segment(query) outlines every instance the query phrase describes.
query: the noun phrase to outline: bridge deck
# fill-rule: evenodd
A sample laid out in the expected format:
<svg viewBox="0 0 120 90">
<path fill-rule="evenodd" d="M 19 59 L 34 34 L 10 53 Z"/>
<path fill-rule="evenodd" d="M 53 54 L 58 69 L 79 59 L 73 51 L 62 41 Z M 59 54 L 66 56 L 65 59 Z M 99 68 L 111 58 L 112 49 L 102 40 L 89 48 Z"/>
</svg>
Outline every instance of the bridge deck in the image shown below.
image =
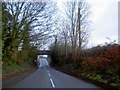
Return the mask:
<svg viewBox="0 0 120 90">
<path fill-rule="evenodd" d="M 50 55 L 50 51 L 48 50 L 37 50 L 37 54 L 40 55 Z"/>
</svg>

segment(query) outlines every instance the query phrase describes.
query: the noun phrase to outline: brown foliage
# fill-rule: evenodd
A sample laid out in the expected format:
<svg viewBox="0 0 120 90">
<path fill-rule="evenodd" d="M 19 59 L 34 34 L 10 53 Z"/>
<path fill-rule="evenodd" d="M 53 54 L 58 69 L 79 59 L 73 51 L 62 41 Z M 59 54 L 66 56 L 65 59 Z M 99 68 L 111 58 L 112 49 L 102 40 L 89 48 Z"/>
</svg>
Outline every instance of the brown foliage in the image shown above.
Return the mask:
<svg viewBox="0 0 120 90">
<path fill-rule="evenodd" d="M 120 45 L 114 44 L 112 45 L 108 45 L 106 48 L 106 50 L 102 50 L 102 51 L 101 53 L 102 46 L 100 50 L 100 47 L 99 50 L 97 49 L 98 50 L 97 53 L 90 52 L 93 54 L 89 54 L 86 58 L 85 56 L 85 59 L 82 63 L 83 70 L 84 69 L 88 71 L 99 71 L 107 69 L 112 67 L 113 68 L 120 68 L 120 55 L 119 57 L 120 53 Z M 94 52 L 96 52 L 95 50 Z"/>
<path fill-rule="evenodd" d="M 87 59 L 83 61 L 82 64 L 83 68 L 87 69 L 86 70 L 94 71 L 101 70 L 99 71 L 106 69 L 104 68 L 108 67 L 109 60 L 107 58 L 103 57 L 87 57 L 89 58 L 85 58 Z"/>
</svg>

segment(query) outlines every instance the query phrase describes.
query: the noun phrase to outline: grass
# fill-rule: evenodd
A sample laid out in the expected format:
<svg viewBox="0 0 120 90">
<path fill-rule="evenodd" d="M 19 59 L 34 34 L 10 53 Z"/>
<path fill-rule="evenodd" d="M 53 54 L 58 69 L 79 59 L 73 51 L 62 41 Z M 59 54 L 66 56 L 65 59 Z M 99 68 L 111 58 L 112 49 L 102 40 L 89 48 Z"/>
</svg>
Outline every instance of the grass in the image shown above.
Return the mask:
<svg viewBox="0 0 120 90">
<path fill-rule="evenodd" d="M 104 87 L 104 88 L 108 88 L 108 90 L 110 89 L 111 90 L 120 90 L 120 76 L 118 75 L 118 71 L 115 69 L 116 70 L 112 69 L 109 68 L 108 70 L 104 71 L 106 73 L 100 73 L 94 72 L 90 71 L 92 72 L 83 70 L 79 69 L 81 68 L 75 69 L 73 70 L 69 68 L 70 69 L 66 69 L 69 67 L 63 67 L 65 66 L 61 67 L 55 67 L 57 68 L 63 71 L 63 72 L 67 72 L 69 75 L 69 73 L 74 76 L 76 77 L 76 76 L 92 82 Z"/>
<path fill-rule="evenodd" d="M 0 40 L 0 79 L 2 76 L 2 40 Z M 1 31 L 0 34 L 1 36 Z"/>
<path fill-rule="evenodd" d="M 96 73 L 91 74 L 93 73 L 88 73 L 82 72 L 84 73 L 79 74 L 83 76 L 81 77 L 85 77 L 93 81 L 96 81 L 101 83 L 105 85 L 109 85 L 110 86 L 116 90 L 116 89 L 119 90 L 120 90 L 120 78 L 116 79 L 118 80 L 115 79 L 117 77 L 113 76 L 115 77 L 110 76 L 109 79 L 103 77 L 105 76 L 101 74 L 96 74 L 98 73 L 94 74 Z M 113 80 L 114 78 L 115 80 Z M 112 83 L 111 81 L 112 79 Z"/>
<path fill-rule="evenodd" d="M 2 78 L 2 61 L 0 61 L 0 78 Z"/>
<path fill-rule="evenodd" d="M 12 65 L 7 64 L 3 64 L 2 71 L 2 73 L 3 77 L 11 73 L 15 72 L 22 71 L 26 68 L 32 66 L 28 63 L 23 63 L 22 65 L 10 64 Z"/>
</svg>

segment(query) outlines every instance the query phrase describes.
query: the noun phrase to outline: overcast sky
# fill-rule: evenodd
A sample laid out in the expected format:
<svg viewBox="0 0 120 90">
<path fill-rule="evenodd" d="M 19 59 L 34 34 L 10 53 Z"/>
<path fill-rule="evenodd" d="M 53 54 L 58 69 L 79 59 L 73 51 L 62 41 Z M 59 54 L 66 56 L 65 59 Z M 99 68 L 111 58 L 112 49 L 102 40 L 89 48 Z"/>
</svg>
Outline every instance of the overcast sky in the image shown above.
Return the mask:
<svg viewBox="0 0 120 90">
<path fill-rule="evenodd" d="M 91 6 L 90 10 L 92 14 L 91 15 L 92 24 L 91 29 L 92 29 L 91 34 L 89 39 L 89 43 L 88 46 L 91 46 L 89 47 L 94 46 L 100 44 L 104 44 L 105 42 L 109 42 L 115 40 L 118 42 L 118 1 L 120 0 L 87 0 L 85 1 L 89 2 L 90 6 Z M 62 7 L 62 3 L 61 5 L 60 0 L 56 0 L 58 3 L 58 5 L 61 9 Z M 111 40 L 107 39 L 108 36 Z M 62 2 L 63 0 L 61 0 Z M 67 1 L 65 0 L 63 1 Z"/>
<path fill-rule="evenodd" d="M 91 35 L 89 45 L 93 45 L 102 44 L 105 42 L 109 42 L 115 40 L 118 42 L 118 0 L 86 0 L 91 4 L 91 8 L 92 16 L 91 16 L 93 27 L 93 32 L 92 30 Z M 107 39 L 108 36 L 111 40 Z"/>
</svg>

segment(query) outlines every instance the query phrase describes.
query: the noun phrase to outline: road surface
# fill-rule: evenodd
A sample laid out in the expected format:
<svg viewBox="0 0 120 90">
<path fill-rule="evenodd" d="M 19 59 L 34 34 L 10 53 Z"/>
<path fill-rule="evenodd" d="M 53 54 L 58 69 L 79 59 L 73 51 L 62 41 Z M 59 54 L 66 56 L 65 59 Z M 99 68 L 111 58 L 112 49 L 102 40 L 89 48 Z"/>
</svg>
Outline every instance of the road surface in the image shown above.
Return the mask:
<svg viewBox="0 0 120 90">
<path fill-rule="evenodd" d="M 97 86 L 86 82 L 82 80 L 80 80 L 71 76 L 61 72 L 49 67 L 48 64 L 47 60 L 43 59 L 40 60 L 41 65 L 40 63 L 40 68 L 35 72 L 23 80 L 21 81 L 12 88 L 99 88 L 97 89 L 101 90 L 103 89 Z"/>
</svg>

